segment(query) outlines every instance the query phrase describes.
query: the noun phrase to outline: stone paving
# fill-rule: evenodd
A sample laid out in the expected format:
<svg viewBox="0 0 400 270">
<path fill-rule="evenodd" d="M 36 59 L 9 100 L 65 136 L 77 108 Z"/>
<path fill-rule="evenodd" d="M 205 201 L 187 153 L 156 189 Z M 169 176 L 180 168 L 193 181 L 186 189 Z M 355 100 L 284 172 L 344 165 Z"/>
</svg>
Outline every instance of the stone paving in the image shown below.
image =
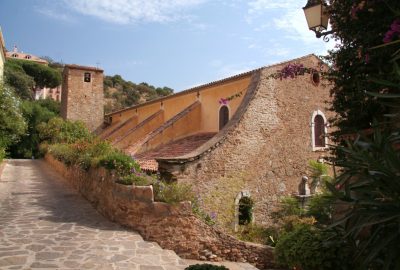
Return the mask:
<svg viewBox="0 0 400 270">
<path fill-rule="evenodd" d="M 184 269 L 189 264 L 194 264 L 199 262 L 180 259 L 172 250 L 164 250 L 156 243 L 144 241 L 139 234 L 109 221 L 96 212 L 92 206 L 63 181 L 61 177 L 42 161 L 38 160 L 8 160 L 0 179 L 0 269 L 112 269 L 163 270 Z M 257 269 L 248 264 L 227 263 L 223 263 L 232 270 L 239 269 L 248 270 Z"/>
</svg>

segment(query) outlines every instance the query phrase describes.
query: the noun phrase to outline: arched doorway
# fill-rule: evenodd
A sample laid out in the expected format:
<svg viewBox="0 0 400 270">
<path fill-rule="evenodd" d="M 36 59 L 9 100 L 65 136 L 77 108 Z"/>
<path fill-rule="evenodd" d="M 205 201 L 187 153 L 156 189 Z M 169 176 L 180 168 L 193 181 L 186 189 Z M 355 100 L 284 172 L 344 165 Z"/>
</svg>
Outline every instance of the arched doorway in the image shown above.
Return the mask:
<svg viewBox="0 0 400 270">
<path fill-rule="evenodd" d="M 253 214 L 254 202 L 251 198 L 250 196 L 250 192 L 245 190 L 246 191 L 242 191 L 236 196 L 235 203 L 235 215 L 234 230 L 238 232 L 239 225 L 245 225 L 250 224 L 255 221 L 254 220 Z"/>
<path fill-rule="evenodd" d="M 238 217 L 238 224 L 241 225 L 246 225 L 251 223 L 253 219 L 253 206 L 254 204 L 251 198 L 246 196 L 244 197 L 243 197 L 239 200 Z"/>
<path fill-rule="evenodd" d="M 229 119 L 229 111 L 228 107 L 224 105 L 224 106 L 221 107 L 219 111 L 219 130 L 220 130 L 228 123 Z"/>
</svg>

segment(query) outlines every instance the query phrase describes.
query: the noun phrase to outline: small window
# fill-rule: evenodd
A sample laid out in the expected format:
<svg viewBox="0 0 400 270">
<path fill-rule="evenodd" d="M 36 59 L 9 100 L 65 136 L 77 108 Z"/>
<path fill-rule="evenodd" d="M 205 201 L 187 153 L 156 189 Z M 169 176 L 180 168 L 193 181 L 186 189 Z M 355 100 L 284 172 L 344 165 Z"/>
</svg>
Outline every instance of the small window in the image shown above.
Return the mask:
<svg viewBox="0 0 400 270">
<path fill-rule="evenodd" d="M 91 82 L 91 73 L 87 72 L 85 73 L 84 74 L 84 82 Z"/>
<path fill-rule="evenodd" d="M 12 54 L 12 57 L 17 58 L 18 56 L 18 54 L 14 54 L 16 53 Z"/>
<path fill-rule="evenodd" d="M 314 137 L 316 147 L 325 147 L 325 125 L 323 117 L 320 115 L 316 115 L 314 119 L 314 133 L 315 139 Z"/>
<path fill-rule="evenodd" d="M 220 108 L 219 115 L 219 130 L 220 130 L 228 123 L 229 119 L 229 110 L 227 106 L 223 106 Z"/>
<path fill-rule="evenodd" d="M 26 55 L 25 58 L 26 59 L 31 59 L 31 56 L 30 55 Z"/>
<path fill-rule="evenodd" d="M 316 86 L 318 86 L 320 82 L 320 76 L 319 72 L 315 71 L 313 73 L 312 71 L 311 77 L 312 83 Z"/>
<path fill-rule="evenodd" d="M 311 120 L 312 145 L 313 151 L 321 150 L 325 150 L 327 146 L 327 120 L 324 114 L 319 110 L 313 112 L 313 114 Z"/>
</svg>

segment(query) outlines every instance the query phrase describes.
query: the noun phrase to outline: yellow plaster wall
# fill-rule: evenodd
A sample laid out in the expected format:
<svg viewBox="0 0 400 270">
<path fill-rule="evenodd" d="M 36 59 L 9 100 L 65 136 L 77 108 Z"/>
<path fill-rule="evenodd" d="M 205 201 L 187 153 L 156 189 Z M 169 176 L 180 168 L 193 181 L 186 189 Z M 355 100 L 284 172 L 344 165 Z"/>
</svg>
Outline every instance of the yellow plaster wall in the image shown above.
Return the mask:
<svg viewBox="0 0 400 270">
<path fill-rule="evenodd" d="M 116 146 L 121 149 L 125 149 L 131 146 L 136 144 L 148 134 L 160 126 L 164 123 L 164 114 L 162 110 L 161 112 L 156 115 L 154 117 L 147 119 L 145 123 L 143 123 L 136 129 L 121 140 L 115 143 L 115 147 Z"/>
<path fill-rule="evenodd" d="M 138 120 L 137 116 L 134 116 L 128 119 L 123 122 L 111 132 L 109 134 L 106 138 L 107 139 L 111 141 L 112 141 L 120 136 L 122 136 L 132 129 L 138 124 Z"/>
<path fill-rule="evenodd" d="M 156 148 L 161 145 L 165 144 L 180 138 L 185 137 L 192 134 L 197 133 L 200 128 L 201 123 L 197 120 L 201 117 L 201 103 L 190 111 L 186 113 L 183 117 L 179 119 L 171 125 L 163 130 L 158 134 L 154 137 L 150 139 L 142 146 L 138 152 L 139 153 L 145 152 Z"/>
<path fill-rule="evenodd" d="M 226 98 L 237 93 L 242 92 L 242 94 L 239 98 L 235 98 L 228 102 L 229 114 L 229 118 L 231 119 L 241 103 L 246 92 L 251 79 L 251 74 L 245 77 L 234 81 L 211 87 L 206 89 L 201 92 L 200 100 L 203 105 L 203 109 L 201 115 L 201 131 L 206 132 L 219 132 L 219 110 L 222 105 L 218 103 L 221 98 Z"/>
<path fill-rule="evenodd" d="M 228 103 L 229 113 L 230 118 L 232 117 L 241 103 L 251 79 L 252 73 L 235 79 L 230 79 L 225 82 L 220 82 L 216 84 L 199 88 L 196 92 L 196 90 L 181 94 L 179 93 L 154 102 L 150 102 L 147 104 L 139 105 L 130 109 L 110 114 L 112 118 L 112 123 L 119 121 L 125 121 L 134 115 L 137 115 L 138 123 L 140 123 L 161 109 L 164 110 L 164 123 L 189 106 L 199 98 L 202 105 L 201 115 L 200 113 L 197 118 L 191 120 L 199 123 L 197 132 L 217 132 L 219 129 L 219 110 L 221 106 L 218 101 L 222 98 L 227 98 L 240 92 L 242 92 L 241 96 L 232 100 Z"/>
</svg>

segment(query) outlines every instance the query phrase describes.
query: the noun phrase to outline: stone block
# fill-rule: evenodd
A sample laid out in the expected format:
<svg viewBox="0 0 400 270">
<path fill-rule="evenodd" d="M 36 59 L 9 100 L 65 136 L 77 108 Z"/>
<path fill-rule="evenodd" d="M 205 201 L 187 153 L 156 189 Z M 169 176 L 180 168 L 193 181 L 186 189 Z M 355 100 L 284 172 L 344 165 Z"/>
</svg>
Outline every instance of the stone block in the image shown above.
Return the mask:
<svg viewBox="0 0 400 270">
<path fill-rule="evenodd" d="M 138 200 L 144 202 L 150 202 L 148 203 L 154 202 L 154 198 L 153 187 L 151 186 L 134 186 L 132 189 L 133 199 Z"/>
</svg>

